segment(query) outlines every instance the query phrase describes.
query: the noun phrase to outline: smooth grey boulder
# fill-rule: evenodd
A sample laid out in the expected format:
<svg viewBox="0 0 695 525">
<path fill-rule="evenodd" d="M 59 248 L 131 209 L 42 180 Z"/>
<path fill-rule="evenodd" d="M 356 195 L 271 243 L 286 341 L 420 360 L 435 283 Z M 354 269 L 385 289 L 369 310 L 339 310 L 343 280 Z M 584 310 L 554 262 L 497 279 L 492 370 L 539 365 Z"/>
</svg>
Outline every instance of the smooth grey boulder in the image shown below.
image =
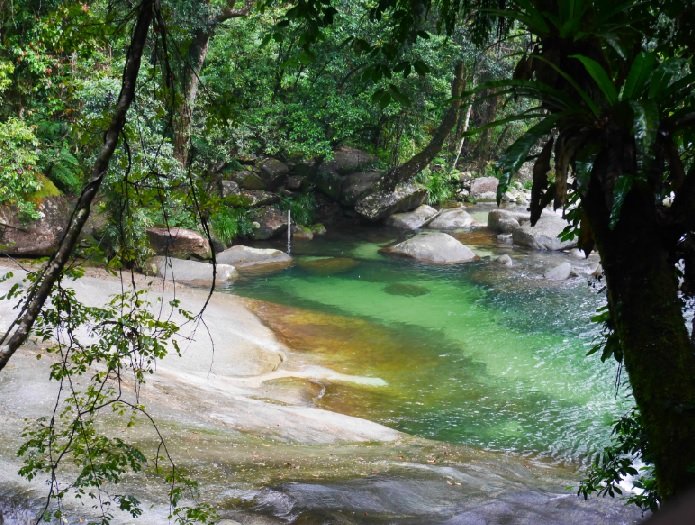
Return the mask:
<svg viewBox="0 0 695 525">
<path fill-rule="evenodd" d="M 544 273 L 544 279 L 551 281 L 562 281 L 566 280 L 571 276 L 572 270 L 571 264 L 568 262 L 564 262 L 549 270 Z"/>
<path fill-rule="evenodd" d="M 264 183 L 264 189 L 269 189 L 273 190 L 276 189 L 284 183 L 289 172 L 289 168 L 285 163 L 273 158 L 264 160 L 260 167 L 260 176 Z"/>
<path fill-rule="evenodd" d="M 468 212 L 461 208 L 450 209 L 442 210 L 437 217 L 428 223 L 427 227 L 434 229 L 448 229 L 469 228 L 478 224 Z"/>
<path fill-rule="evenodd" d="M 382 171 L 366 171 L 364 172 L 358 172 L 349 174 L 343 177 L 339 201 L 344 205 L 351 206 L 363 195 L 374 188 L 377 183 L 381 180 L 384 174 Z"/>
<path fill-rule="evenodd" d="M 569 223 L 561 217 L 550 211 L 545 210 L 533 228 L 529 222 L 523 224 L 520 228 L 516 229 L 512 232 L 514 243 L 518 245 L 532 248 L 538 250 L 558 251 L 575 247 L 577 243 L 576 239 L 568 241 L 560 241 L 559 236 L 564 229 Z"/>
<path fill-rule="evenodd" d="M 488 228 L 497 233 L 510 233 L 521 227 L 521 222 L 530 220 L 530 213 L 526 211 L 516 210 L 510 210 L 498 208 L 491 210 L 488 214 Z"/>
<path fill-rule="evenodd" d="M 147 237 L 152 248 L 157 255 L 164 255 L 172 257 L 189 259 L 187 258 L 194 257 L 201 259 L 208 259 L 211 255 L 210 245 L 207 239 L 197 232 L 184 228 L 177 228 L 153 227 L 146 230 Z"/>
<path fill-rule="evenodd" d="M 496 199 L 498 185 L 499 181 L 496 177 L 481 177 L 472 180 L 470 186 L 470 197 L 481 200 L 492 200 Z"/>
<path fill-rule="evenodd" d="M 445 233 L 439 232 L 422 232 L 407 240 L 393 246 L 388 247 L 383 250 L 386 253 L 411 257 L 419 261 L 437 264 L 449 264 L 464 263 L 477 260 L 478 256 L 469 248 L 453 237 Z"/>
<path fill-rule="evenodd" d="M 210 286 L 213 281 L 213 265 L 209 263 L 186 260 L 162 256 L 156 256 L 149 260 L 149 272 L 166 279 L 176 282 L 202 286 Z M 227 264 L 218 264 L 216 266 L 215 284 L 219 286 L 235 280 L 239 276 L 234 266 Z"/>
<path fill-rule="evenodd" d="M 363 196 L 359 199 L 355 205 L 355 210 L 361 217 L 371 221 L 378 221 L 392 214 L 399 212 L 409 211 L 416 208 L 425 202 L 427 195 L 426 189 L 422 186 L 414 182 L 401 182 L 393 189 L 378 189 Z"/>
<path fill-rule="evenodd" d="M 217 262 L 227 264 L 243 269 L 256 266 L 270 265 L 287 266 L 292 262 L 292 258 L 287 254 L 279 250 L 267 248 L 265 249 L 251 247 L 243 245 L 235 245 L 217 255 Z"/>
<path fill-rule="evenodd" d="M 513 261 L 511 257 L 507 254 L 503 254 L 503 255 L 498 256 L 495 260 L 497 263 L 503 266 L 508 267 L 513 267 Z"/>
<path fill-rule="evenodd" d="M 437 210 L 427 205 L 422 205 L 412 211 L 394 214 L 387 219 L 386 224 L 389 226 L 402 229 L 415 230 L 424 226 L 439 213 Z"/>
</svg>

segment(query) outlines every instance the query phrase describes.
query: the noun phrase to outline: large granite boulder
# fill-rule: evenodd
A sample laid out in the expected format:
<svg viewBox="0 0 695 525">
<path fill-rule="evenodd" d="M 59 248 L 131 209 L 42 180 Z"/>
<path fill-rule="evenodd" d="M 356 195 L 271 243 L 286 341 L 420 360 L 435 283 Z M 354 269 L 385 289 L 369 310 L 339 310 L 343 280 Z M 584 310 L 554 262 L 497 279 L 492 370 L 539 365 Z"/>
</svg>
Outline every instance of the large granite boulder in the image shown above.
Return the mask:
<svg viewBox="0 0 695 525">
<path fill-rule="evenodd" d="M 530 221 L 530 213 L 527 211 L 502 209 L 499 208 L 491 210 L 488 214 L 488 228 L 497 233 L 508 234 L 521 227 L 521 223 L 525 221 Z"/>
<path fill-rule="evenodd" d="M 276 159 L 270 158 L 262 162 L 260 169 L 260 175 L 265 184 L 265 189 L 275 190 L 284 184 L 289 173 L 289 167 L 284 163 Z"/>
<path fill-rule="evenodd" d="M 267 265 L 286 266 L 292 262 L 292 258 L 287 254 L 279 250 L 273 249 L 263 249 L 240 245 L 235 245 L 217 255 L 217 261 L 224 264 L 233 265 L 237 268 L 242 269 Z"/>
<path fill-rule="evenodd" d="M 343 188 L 343 177 L 334 169 L 330 165 L 323 164 L 318 168 L 313 180 L 313 181 L 317 189 L 332 200 L 337 202 L 341 199 Z"/>
<path fill-rule="evenodd" d="M 361 196 L 373 189 L 378 182 L 383 178 L 383 171 L 367 171 L 352 173 L 343 177 L 341 190 L 339 199 L 342 205 L 353 206 Z"/>
<path fill-rule="evenodd" d="M 387 219 L 386 224 L 389 226 L 402 229 L 415 230 L 423 227 L 432 219 L 437 216 L 439 212 L 435 209 L 427 205 L 422 205 L 412 211 L 394 214 Z"/>
<path fill-rule="evenodd" d="M 252 238 L 258 240 L 264 240 L 280 236 L 287 231 L 288 223 L 287 212 L 283 211 L 276 207 L 270 206 L 271 207 L 258 208 L 251 211 L 250 216 L 254 223 L 254 228 L 251 234 Z"/>
<path fill-rule="evenodd" d="M 401 182 L 392 190 L 378 189 L 361 197 L 355 205 L 355 211 L 362 217 L 371 221 L 377 221 L 395 213 L 413 210 L 424 203 L 427 197 L 427 192 L 424 187 L 414 182 Z"/>
<path fill-rule="evenodd" d="M 0 253 L 9 255 L 22 256 L 43 256 L 52 255 L 56 250 L 67 226 L 73 208 L 74 200 L 61 196 L 44 198 L 36 207 L 41 217 L 37 220 L 21 221 L 17 209 L 13 206 L 0 206 Z"/>
<path fill-rule="evenodd" d="M 156 256 L 149 260 L 147 269 L 152 273 L 167 280 L 176 282 L 202 286 L 210 286 L 213 281 L 213 265 L 209 263 L 186 260 L 162 256 Z M 216 264 L 215 284 L 219 286 L 235 280 L 239 276 L 234 266 L 227 264 L 220 264 Z"/>
<path fill-rule="evenodd" d="M 496 200 L 497 195 L 498 179 L 495 177 L 482 177 L 471 180 L 470 188 L 470 197 L 480 200 Z"/>
<path fill-rule="evenodd" d="M 239 184 L 235 181 L 231 180 L 224 180 L 220 182 L 220 190 L 222 198 L 237 194 L 240 192 L 240 188 Z"/>
<path fill-rule="evenodd" d="M 383 249 L 384 253 L 406 256 L 411 257 L 419 261 L 438 264 L 449 264 L 464 263 L 477 260 L 478 256 L 469 248 L 450 235 L 440 232 L 422 232 L 407 240 L 395 245 Z"/>
<path fill-rule="evenodd" d="M 156 254 L 186 259 L 193 257 L 201 259 L 208 259 L 211 255 L 211 250 L 207 239 L 200 234 L 192 230 L 176 227 L 172 228 L 156 227 L 146 229 L 146 232 L 150 245 Z"/>
<path fill-rule="evenodd" d="M 469 228 L 478 224 L 468 212 L 461 208 L 450 209 L 442 210 L 436 218 L 427 225 L 428 228 L 437 229 L 448 229 Z"/>
<path fill-rule="evenodd" d="M 524 222 L 520 228 L 513 230 L 512 235 L 514 244 L 529 247 L 538 250 L 542 250 L 557 251 L 571 248 L 577 246 L 577 240 L 565 241 L 561 241 L 559 238 L 560 233 L 568 226 L 568 222 L 558 215 L 548 210 L 543 210 L 543 213 L 533 228 L 529 222 Z"/>
<path fill-rule="evenodd" d="M 237 194 L 245 204 L 250 207 L 260 207 L 278 203 L 281 197 L 277 194 L 262 190 L 242 190 Z"/>
<path fill-rule="evenodd" d="M 322 163 L 325 167 L 338 173 L 344 175 L 360 171 L 370 167 L 376 163 L 378 159 L 373 155 L 358 149 L 345 146 L 341 146 L 333 152 L 333 160 Z"/>
<path fill-rule="evenodd" d="M 252 169 L 235 172 L 230 176 L 238 185 L 241 189 L 250 190 L 262 190 L 266 189 L 266 182 L 259 173 Z"/>
</svg>

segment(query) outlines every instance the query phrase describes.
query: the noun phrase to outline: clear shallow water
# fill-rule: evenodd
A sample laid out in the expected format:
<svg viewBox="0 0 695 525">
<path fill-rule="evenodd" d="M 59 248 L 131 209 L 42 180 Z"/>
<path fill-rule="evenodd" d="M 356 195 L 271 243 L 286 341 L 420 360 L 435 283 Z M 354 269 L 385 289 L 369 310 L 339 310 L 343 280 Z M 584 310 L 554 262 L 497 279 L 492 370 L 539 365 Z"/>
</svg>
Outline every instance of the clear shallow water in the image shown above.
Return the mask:
<svg viewBox="0 0 695 525">
<path fill-rule="evenodd" d="M 627 408 L 628 401 L 614 397 L 615 367 L 585 355 L 598 331 L 589 320 L 603 300 L 580 278 L 557 285 L 538 279 L 544 267 L 560 260 L 558 255 L 509 251 L 516 262 L 513 269 L 503 268 L 489 261 L 453 266 L 431 266 L 380 255 L 377 249 L 396 234 L 370 229 L 294 245 L 295 265 L 283 272 L 236 282 L 231 291 L 237 294 L 274 303 L 256 306 L 259 313 L 295 350 L 311 352 L 312 357 L 341 372 L 383 378 L 389 386 L 372 388 L 341 383 L 329 384 L 319 403 L 326 408 L 374 420 L 411 434 L 490 449 L 579 461 L 608 441 L 610 422 Z M 504 251 L 486 234 L 474 233 L 465 238 L 480 254 Z"/>
</svg>

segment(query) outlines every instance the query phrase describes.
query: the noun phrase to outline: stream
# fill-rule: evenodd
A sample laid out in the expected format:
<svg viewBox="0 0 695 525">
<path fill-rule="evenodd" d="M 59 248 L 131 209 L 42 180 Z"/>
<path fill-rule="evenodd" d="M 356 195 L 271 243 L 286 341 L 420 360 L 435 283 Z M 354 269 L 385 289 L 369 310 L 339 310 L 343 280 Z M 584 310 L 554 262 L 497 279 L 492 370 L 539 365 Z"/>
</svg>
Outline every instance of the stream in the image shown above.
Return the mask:
<svg viewBox="0 0 695 525">
<path fill-rule="evenodd" d="M 337 383 L 327 385 L 319 405 L 331 410 L 366 418 L 415 436 L 561 461 L 583 462 L 608 441 L 611 422 L 631 406 L 628 395 L 615 392 L 616 364 L 585 355 L 601 332 L 590 320 L 604 300 L 583 275 L 558 284 L 542 280 L 543 270 L 568 259 L 564 254 L 538 253 L 497 245 L 495 237 L 482 230 L 458 233 L 458 237 L 484 259 L 463 265 L 435 266 L 379 254 L 379 247 L 396 239 L 398 231 L 353 228 L 293 246 L 295 265 L 282 272 L 239 280 L 229 290 L 236 294 L 262 301 L 251 308 L 294 349 L 308 354 L 340 372 L 383 379 L 387 384 L 379 387 Z M 501 267 L 488 257 L 509 252 L 515 263 L 513 268 Z M 577 258 L 572 265 L 587 264 Z"/>
</svg>

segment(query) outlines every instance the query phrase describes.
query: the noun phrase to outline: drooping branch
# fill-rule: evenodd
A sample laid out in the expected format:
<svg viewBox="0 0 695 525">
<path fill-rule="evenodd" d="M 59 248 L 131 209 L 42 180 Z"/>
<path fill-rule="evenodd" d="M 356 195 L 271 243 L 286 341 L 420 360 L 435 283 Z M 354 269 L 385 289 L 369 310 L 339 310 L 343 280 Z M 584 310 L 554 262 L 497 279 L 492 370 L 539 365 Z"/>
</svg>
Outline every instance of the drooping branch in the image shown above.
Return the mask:
<svg viewBox="0 0 695 525">
<path fill-rule="evenodd" d="M 127 112 L 134 98 L 141 61 L 153 15 L 154 0 L 142 0 L 132 34 L 122 78 L 121 89 L 110 124 L 105 134 L 103 144 L 92 168 L 90 178 L 83 188 L 71 215 L 69 224 L 56 252 L 46 265 L 29 291 L 19 314 L 0 341 L 0 371 L 6 365 L 11 357 L 26 340 L 54 285 L 60 277 L 65 266 L 71 256 L 83 227 L 89 217 L 91 205 L 108 170 L 109 164 L 117 145 L 119 136 L 125 126 Z"/>
<path fill-rule="evenodd" d="M 458 121 L 462 102 L 462 95 L 465 89 L 465 68 L 463 62 L 459 62 L 455 65 L 451 91 L 451 104 L 430 141 L 426 147 L 406 162 L 398 166 L 389 172 L 387 176 L 387 183 L 395 185 L 399 182 L 410 180 L 431 163 L 441 150 L 445 141 Z"/>
</svg>

